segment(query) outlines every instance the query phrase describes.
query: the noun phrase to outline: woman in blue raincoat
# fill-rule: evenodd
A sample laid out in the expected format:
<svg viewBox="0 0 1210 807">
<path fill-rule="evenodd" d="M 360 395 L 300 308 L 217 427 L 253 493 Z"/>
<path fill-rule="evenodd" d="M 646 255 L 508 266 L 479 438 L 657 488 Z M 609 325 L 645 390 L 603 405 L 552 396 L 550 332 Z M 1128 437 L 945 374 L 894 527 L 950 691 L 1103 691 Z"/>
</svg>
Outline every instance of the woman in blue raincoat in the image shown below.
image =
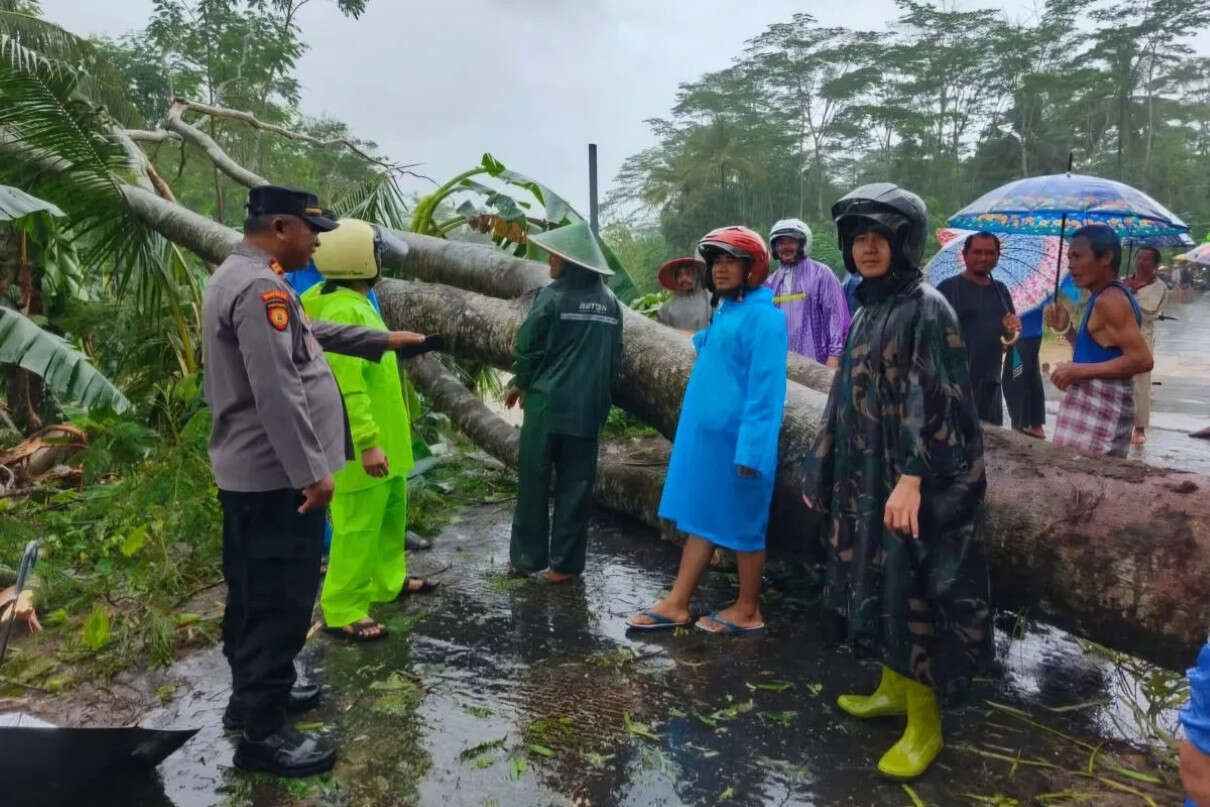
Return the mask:
<svg viewBox="0 0 1210 807">
<path fill-rule="evenodd" d="M 761 237 L 745 227 L 727 227 L 712 231 L 699 242 L 699 252 L 707 263 L 710 290 L 724 301 L 709 327 L 692 338 L 698 354 L 686 391 L 658 515 L 689 536 L 684 547 L 678 576 L 670 594 L 644 612 L 630 616 L 628 626 L 636 630 L 665 630 L 690 625 L 689 602 L 716 546 L 735 550 L 741 587 L 735 604 L 697 620 L 697 628 L 716 634 L 739 634 L 764 629 L 759 600 L 769 513 L 778 464 L 778 441 L 784 406 L 788 336 L 785 315 L 773 305 L 772 292 L 762 286 L 768 274 L 769 255 Z"/>
</svg>

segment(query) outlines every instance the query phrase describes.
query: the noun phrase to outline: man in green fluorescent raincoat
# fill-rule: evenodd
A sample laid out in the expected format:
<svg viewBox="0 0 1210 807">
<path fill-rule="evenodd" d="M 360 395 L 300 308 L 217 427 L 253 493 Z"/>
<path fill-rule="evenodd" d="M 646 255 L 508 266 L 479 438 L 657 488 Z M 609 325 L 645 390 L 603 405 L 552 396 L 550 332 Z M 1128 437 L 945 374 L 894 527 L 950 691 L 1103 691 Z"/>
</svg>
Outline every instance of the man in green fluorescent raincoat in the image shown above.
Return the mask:
<svg viewBox="0 0 1210 807">
<path fill-rule="evenodd" d="M 919 267 L 928 226 L 927 208 L 917 195 L 888 183 L 876 183 L 853 190 L 832 208 L 846 267 L 864 278 L 856 291 L 862 305 L 853 321 L 816 441 L 806 463 L 805 498 L 823 516 L 828 568 L 823 600 L 827 627 L 837 628 L 859 655 L 873 656 L 882 662 L 882 681 L 872 695 L 840 695 L 837 706 L 856 718 L 907 715 L 905 733 L 878 763 L 878 771 L 892 778 L 911 779 L 925 772 L 943 746 L 938 695 L 948 695 L 988 669 L 993 655 L 989 583 L 984 540 L 984 498 L 986 487 L 981 432 L 971 388 L 965 347 L 954 311 L 937 291 L 923 282 Z"/>
<path fill-rule="evenodd" d="M 578 576 L 584 569 L 592 492 L 597 468 L 598 436 L 610 409 L 621 362 L 622 336 L 622 307 L 602 279 L 613 274 L 593 234 L 585 222 L 530 236 L 531 242 L 548 252 L 552 283 L 540 291 L 516 338 L 514 374 L 505 403 L 510 408 L 520 401 L 525 413 L 520 439 L 518 494 L 509 553 L 514 571 L 531 574 L 549 567 L 548 580 L 560 583 Z M 547 514 L 552 470 L 555 478 L 553 531 Z"/>
<path fill-rule="evenodd" d="M 407 474 L 413 464 L 410 428 L 396 356 L 411 355 L 441 346 L 439 337 L 427 337 L 424 343 L 398 353 L 388 352 L 377 362 L 330 353 L 325 356 L 340 388 L 349 422 L 356 455 L 334 476 L 335 490 L 330 509 L 334 535 L 320 601 L 328 631 L 337 636 L 362 641 L 386 637 L 387 629 L 369 618 L 370 603 L 391 601 L 408 594 L 433 590 L 433 583 L 406 575 L 405 547 L 407 504 Z M 310 288 L 301 298 L 305 311 L 311 318 L 386 330 L 385 324 L 366 296 L 380 272 L 378 235 L 372 224 L 345 218 L 336 230 L 325 234 L 313 258 L 325 281 Z"/>
</svg>

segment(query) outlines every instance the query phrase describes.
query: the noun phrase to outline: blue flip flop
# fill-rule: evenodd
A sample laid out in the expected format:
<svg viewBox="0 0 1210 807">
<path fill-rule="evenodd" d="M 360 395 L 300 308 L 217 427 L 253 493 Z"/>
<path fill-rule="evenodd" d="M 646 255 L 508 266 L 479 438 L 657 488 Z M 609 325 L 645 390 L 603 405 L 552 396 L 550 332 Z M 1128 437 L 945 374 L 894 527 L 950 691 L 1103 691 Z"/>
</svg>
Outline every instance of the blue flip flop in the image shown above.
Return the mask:
<svg viewBox="0 0 1210 807">
<path fill-rule="evenodd" d="M 659 614 L 653 610 L 647 610 L 632 616 L 646 616 L 654 621 L 650 624 L 635 624 L 628 618 L 627 622 L 628 630 L 645 631 L 658 631 L 673 630 L 677 628 L 689 627 L 691 620 L 687 621 L 679 622 Z"/>
<path fill-rule="evenodd" d="M 721 619 L 716 612 L 708 615 L 707 618 L 723 626 L 723 630 L 712 630 L 701 625 L 700 621 L 695 623 L 695 627 L 705 632 L 716 635 L 742 635 L 765 630 L 766 627 L 764 623 L 755 626 L 747 627 L 740 626 L 728 620 Z"/>
</svg>

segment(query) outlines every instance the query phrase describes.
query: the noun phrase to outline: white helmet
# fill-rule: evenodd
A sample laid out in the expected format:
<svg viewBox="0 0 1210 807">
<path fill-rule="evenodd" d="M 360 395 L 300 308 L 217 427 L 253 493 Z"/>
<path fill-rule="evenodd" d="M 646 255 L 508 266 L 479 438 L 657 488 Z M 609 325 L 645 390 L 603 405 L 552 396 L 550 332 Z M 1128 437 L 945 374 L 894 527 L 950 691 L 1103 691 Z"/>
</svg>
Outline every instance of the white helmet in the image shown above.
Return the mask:
<svg viewBox="0 0 1210 807">
<path fill-rule="evenodd" d="M 808 225 L 800 219 L 791 218 L 778 221 L 770 231 L 769 242 L 771 249 L 776 238 L 787 236 L 796 238 L 802 246 L 802 252 L 805 257 L 810 254 L 812 242 L 812 233 Z"/>
</svg>

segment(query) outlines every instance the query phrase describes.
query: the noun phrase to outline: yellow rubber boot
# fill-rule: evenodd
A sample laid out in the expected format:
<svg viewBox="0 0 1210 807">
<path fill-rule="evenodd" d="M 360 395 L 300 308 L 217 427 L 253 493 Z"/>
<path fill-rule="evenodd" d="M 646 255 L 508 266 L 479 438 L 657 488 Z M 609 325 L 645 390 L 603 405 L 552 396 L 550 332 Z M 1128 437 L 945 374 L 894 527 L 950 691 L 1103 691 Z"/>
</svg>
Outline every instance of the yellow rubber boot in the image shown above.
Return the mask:
<svg viewBox="0 0 1210 807">
<path fill-rule="evenodd" d="M 869 695 L 843 694 L 836 699 L 840 709 L 852 716 L 862 719 L 905 714 L 907 709 L 903 683 L 905 679 L 887 667 L 883 665 L 881 681 L 875 691 Z"/>
<path fill-rule="evenodd" d="M 879 760 L 878 769 L 883 775 L 899 780 L 915 779 L 925 772 L 942 748 L 940 709 L 933 689 L 914 680 L 903 678 L 902 683 L 905 691 L 907 708 L 907 726 L 900 740 Z"/>
</svg>

